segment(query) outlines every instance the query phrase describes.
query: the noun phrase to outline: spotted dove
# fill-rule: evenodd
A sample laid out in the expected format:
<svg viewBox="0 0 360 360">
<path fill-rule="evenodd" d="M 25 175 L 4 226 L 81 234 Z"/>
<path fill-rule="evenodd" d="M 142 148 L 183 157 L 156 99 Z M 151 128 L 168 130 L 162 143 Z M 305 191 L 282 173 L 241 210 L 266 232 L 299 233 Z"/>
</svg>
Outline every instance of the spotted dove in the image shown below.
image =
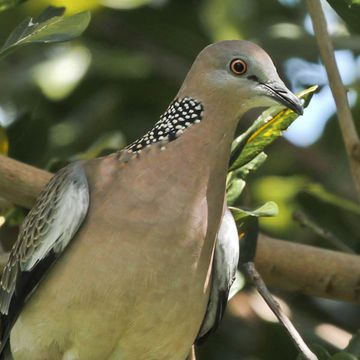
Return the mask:
<svg viewBox="0 0 360 360">
<path fill-rule="evenodd" d="M 52 178 L 25 219 L 2 276 L 0 294 L 1 328 L 1 358 L 5 359 L 11 352 L 14 360 L 185 360 L 194 342 L 201 342 L 216 329 L 223 315 L 239 257 L 238 238 L 235 223 L 225 203 L 225 183 L 231 144 L 236 127 L 243 114 L 254 107 L 269 106 L 277 102 L 301 114 L 303 110 L 300 100 L 285 87 L 267 53 L 254 43 L 233 40 L 221 42 L 208 46 L 198 55 L 176 97 L 150 131 L 123 150 L 105 157 L 72 163 L 61 170 Z"/>
</svg>

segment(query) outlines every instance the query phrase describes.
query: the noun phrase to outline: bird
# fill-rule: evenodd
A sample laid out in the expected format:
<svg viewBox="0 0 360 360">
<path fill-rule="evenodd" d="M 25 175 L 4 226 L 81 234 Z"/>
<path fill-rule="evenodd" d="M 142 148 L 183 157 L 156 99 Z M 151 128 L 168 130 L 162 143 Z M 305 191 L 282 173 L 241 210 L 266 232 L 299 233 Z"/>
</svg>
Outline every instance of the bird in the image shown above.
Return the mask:
<svg viewBox="0 0 360 360">
<path fill-rule="evenodd" d="M 177 94 L 167 109 L 148 132 L 125 148 L 104 157 L 71 163 L 55 174 L 44 189 L 23 222 L 2 275 L 0 286 L 0 323 L 1 359 L 28 360 L 186 360 L 194 344 L 202 343 L 218 327 L 224 312 L 238 263 L 239 253 L 238 235 L 234 219 L 226 204 L 225 187 L 232 140 L 239 122 L 250 109 L 280 104 L 301 115 L 303 111 L 302 101 L 288 89 L 280 78 L 270 57 L 260 46 L 246 40 L 227 40 L 208 45 L 198 54 Z"/>
</svg>

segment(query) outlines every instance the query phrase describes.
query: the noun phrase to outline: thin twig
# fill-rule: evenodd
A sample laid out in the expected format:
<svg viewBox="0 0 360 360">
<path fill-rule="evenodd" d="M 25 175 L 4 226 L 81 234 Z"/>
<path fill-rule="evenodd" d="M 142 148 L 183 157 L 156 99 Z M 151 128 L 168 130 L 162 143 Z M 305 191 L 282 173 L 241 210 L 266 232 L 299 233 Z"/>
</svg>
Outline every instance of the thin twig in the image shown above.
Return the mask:
<svg viewBox="0 0 360 360">
<path fill-rule="evenodd" d="M 324 239 L 336 249 L 350 254 L 357 254 L 354 250 L 339 239 L 330 231 L 323 228 L 310 219 L 303 213 L 300 211 L 296 211 L 293 215 L 294 220 L 300 223 L 301 226 L 308 228 L 314 232 L 317 235 Z"/>
<path fill-rule="evenodd" d="M 360 143 L 348 101 L 346 90 L 342 82 L 335 58 L 334 51 L 328 31 L 326 21 L 320 0 L 307 0 L 307 5 L 312 21 L 321 57 L 326 69 L 331 90 L 336 104 L 339 123 L 344 141 L 356 190 L 360 201 Z"/>
<path fill-rule="evenodd" d="M 304 341 L 301 336 L 292 323 L 282 310 L 279 304 L 273 297 L 267 288 L 259 273 L 257 271 L 253 262 L 249 262 L 244 264 L 246 274 L 259 293 L 284 327 L 293 341 L 297 349 L 302 353 L 306 360 L 318 360 L 317 356 L 311 351 Z"/>
</svg>

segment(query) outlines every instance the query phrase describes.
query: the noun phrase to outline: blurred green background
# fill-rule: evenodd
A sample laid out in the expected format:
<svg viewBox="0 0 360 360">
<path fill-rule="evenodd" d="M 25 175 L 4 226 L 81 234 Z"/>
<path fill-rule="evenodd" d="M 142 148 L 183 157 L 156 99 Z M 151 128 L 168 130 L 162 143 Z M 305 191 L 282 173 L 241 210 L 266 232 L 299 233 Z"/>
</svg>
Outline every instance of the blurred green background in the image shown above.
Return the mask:
<svg viewBox="0 0 360 360">
<path fill-rule="evenodd" d="M 279 238 L 330 248 L 335 247 L 317 233 L 316 229 L 324 229 L 351 251 L 358 253 L 360 249 L 360 208 L 355 202 L 356 198 L 339 127 L 335 115 L 335 107 L 327 82 L 326 74 L 320 62 L 310 20 L 304 2 L 294 0 L 79 0 L 30 0 L 0 14 L 0 44 L 4 43 L 15 26 L 28 16 L 36 16 L 49 5 L 66 6 L 68 15 L 91 9 L 92 17 L 91 24 L 81 37 L 67 43 L 27 46 L 0 60 L 0 152 L 27 163 L 54 171 L 69 161 L 79 158 L 90 158 L 113 151 L 131 142 L 148 130 L 174 97 L 195 56 L 206 44 L 223 39 L 248 39 L 256 42 L 270 53 L 281 76 L 293 91 L 298 91 L 316 83 L 320 86 L 305 114 L 294 123 L 282 138 L 267 150 L 269 158 L 257 172 L 249 177 L 241 202 L 245 206 L 255 206 L 271 200 L 276 201 L 280 210 L 278 217 L 260 220 L 262 231 Z M 248 287 L 231 301 L 226 317 L 219 330 L 198 351 L 198 359 L 247 359 L 295 359 L 297 354 L 291 342 L 257 294 Z M 359 326 L 360 313 L 359 308 L 349 304 L 274 291 L 308 342 L 322 345 L 332 353 L 344 347 Z M 355 120 L 360 117 L 360 6 L 354 4 L 350 12 L 340 7 L 346 0 L 331 1 L 343 19 L 327 3 L 323 3 L 336 50 L 336 56 L 344 83 L 349 90 L 349 97 Z M 23 211 L 0 201 L 0 240 L 5 251 L 10 238 L 14 240 Z M 253 112 L 240 122 L 239 133 L 248 127 L 259 112 Z M 292 219 L 295 211 L 297 220 Z"/>
</svg>

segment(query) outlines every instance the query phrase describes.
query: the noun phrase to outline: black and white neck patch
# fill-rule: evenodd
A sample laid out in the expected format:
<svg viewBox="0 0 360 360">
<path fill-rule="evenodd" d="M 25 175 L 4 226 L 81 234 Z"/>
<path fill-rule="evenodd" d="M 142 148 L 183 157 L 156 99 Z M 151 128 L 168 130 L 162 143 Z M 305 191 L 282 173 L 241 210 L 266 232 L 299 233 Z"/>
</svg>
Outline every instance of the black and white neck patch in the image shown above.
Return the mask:
<svg viewBox="0 0 360 360">
<path fill-rule="evenodd" d="M 175 99 L 169 106 L 165 113 L 160 116 L 160 120 L 155 125 L 155 126 L 142 137 L 125 148 L 129 151 L 135 153 L 140 151 L 144 148 L 154 143 L 161 142 L 167 143 L 173 141 L 183 133 L 187 129 L 193 125 L 201 122 L 203 115 L 203 107 L 202 103 L 190 97 L 185 97 L 181 99 Z"/>
</svg>

